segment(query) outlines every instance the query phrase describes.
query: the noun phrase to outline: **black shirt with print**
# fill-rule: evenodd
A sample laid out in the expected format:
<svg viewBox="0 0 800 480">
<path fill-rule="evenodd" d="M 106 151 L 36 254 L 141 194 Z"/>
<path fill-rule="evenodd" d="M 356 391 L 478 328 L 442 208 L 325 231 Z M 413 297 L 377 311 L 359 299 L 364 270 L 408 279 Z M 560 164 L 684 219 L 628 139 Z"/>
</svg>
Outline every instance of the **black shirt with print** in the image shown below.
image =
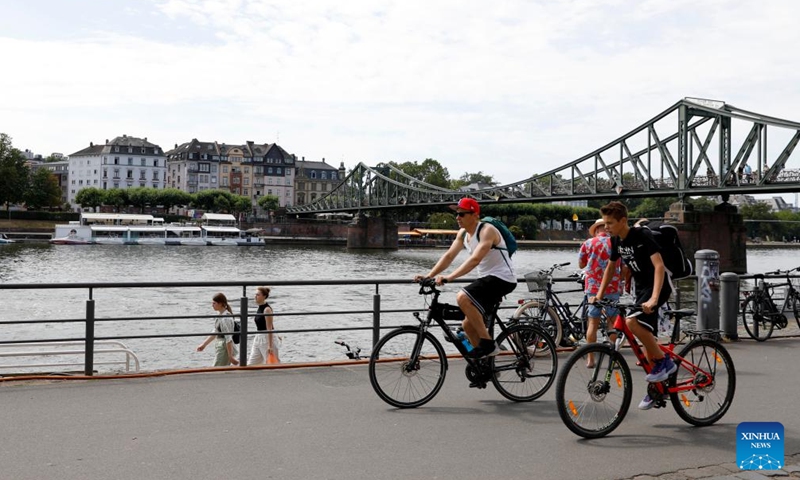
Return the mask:
<svg viewBox="0 0 800 480">
<path fill-rule="evenodd" d="M 655 253 L 660 253 L 660 248 L 648 228 L 632 227 L 624 240 L 618 237 L 612 237 L 612 250 L 610 258 L 612 262 L 622 257 L 624 263 L 631 269 L 637 292 L 645 290 L 652 291 L 654 279 L 655 270 L 650 257 Z M 665 274 L 662 289 L 669 284 Z"/>
</svg>

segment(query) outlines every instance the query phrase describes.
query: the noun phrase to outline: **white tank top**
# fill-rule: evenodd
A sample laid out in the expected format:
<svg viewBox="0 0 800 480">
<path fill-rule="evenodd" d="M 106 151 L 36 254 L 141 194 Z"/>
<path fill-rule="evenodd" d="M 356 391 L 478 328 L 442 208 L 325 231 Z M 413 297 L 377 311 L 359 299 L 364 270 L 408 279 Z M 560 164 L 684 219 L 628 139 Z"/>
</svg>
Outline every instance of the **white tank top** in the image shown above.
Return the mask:
<svg viewBox="0 0 800 480">
<path fill-rule="evenodd" d="M 506 245 L 504 240 L 498 231 L 500 241 L 497 247 L 504 249 L 492 248 L 477 266 L 478 277 L 493 276 L 511 283 L 518 283 L 513 268 L 513 264 L 506 249 Z M 468 235 L 465 234 L 463 240 L 464 246 L 470 254 L 477 248 L 479 242 L 476 237 L 477 230 L 483 222 L 479 222 L 474 233 Z M 490 226 L 486 224 L 481 229 L 485 234 Z"/>
</svg>

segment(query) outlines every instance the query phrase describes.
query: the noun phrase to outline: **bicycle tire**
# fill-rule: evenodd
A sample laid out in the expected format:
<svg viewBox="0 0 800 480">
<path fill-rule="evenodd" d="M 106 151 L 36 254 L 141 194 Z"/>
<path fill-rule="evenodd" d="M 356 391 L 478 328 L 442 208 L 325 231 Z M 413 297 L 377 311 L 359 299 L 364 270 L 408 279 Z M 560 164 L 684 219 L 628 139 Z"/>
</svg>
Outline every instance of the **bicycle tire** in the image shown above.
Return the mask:
<svg viewBox="0 0 800 480">
<path fill-rule="evenodd" d="M 379 397 L 387 403 L 398 408 L 416 408 L 430 401 L 440 391 L 445 378 L 447 367 L 447 359 L 441 343 L 429 332 L 420 332 L 419 327 L 402 327 L 390 332 L 380 339 L 370 357 L 368 370 L 371 385 Z M 408 370 L 409 358 L 420 335 L 424 335 L 419 356 L 412 369 Z"/>
<path fill-rule="evenodd" d="M 677 414 L 687 423 L 697 426 L 707 426 L 713 424 L 723 417 L 728 410 L 733 400 L 736 384 L 736 375 L 732 359 L 728 351 L 719 343 L 711 339 L 699 338 L 688 343 L 679 354 L 684 359 L 713 375 L 713 383 L 705 388 L 688 391 L 672 392 L 670 396 L 671 402 Z M 700 372 L 696 372 L 682 363 L 677 372 L 670 377 L 669 382 L 670 389 L 680 384 L 700 380 L 704 375 Z"/>
<path fill-rule="evenodd" d="M 511 318 L 522 322 L 540 326 L 545 332 L 549 334 L 555 345 L 558 346 L 563 338 L 563 329 L 561 319 L 552 306 L 548 306 L 545 310 L 543 303 L 537 300 L 530 300 L 517 308 Z M 540 351 L 544 355 L 544 351 Z"/>
<path fill-rule="evenodd" d="M 491 380 L 496 389 L 507 399 L 518 402 L 529 402 L 541 397 L 552 385 L 556 376 L 558 362 L 555 344 L 548 333 L 537 326 L 529 324 L 518 324 L 512 326 L 498 336 L 496 342 L 503 351 L 495 357 L 491 357 L 490 366 L 493 372 Z M 546 354 L 540 355 L 538 350 L 543 350 Z"/>
<path fill-rule="evenodd" d="M 800 303 L 800 293 L 794 291 L 791 296 L 790 299 L 792 307 L 792 312 L 794 316 L 798 326 L 800 329 L 800 317 L 798 314 L 798 303 Z"/>
<path fill-rule="evenodd" d="M 601 344 L 588 344 L 575 351 L 560 369 L 556 385 L 556 402 L 559 414 L 563 422 L 573 433 L 588 439 L 603 437 L 615 430 L 624 419 L 630 406 L 633 388 L 630 369 L 623 356 L 609 345 Z M 586 368 L 589 353 L 594 355 L 595 367 Z"/>
<path fill-rule="evenodd" d="M 767 340 L 772 334 L 774 327 L 774 323 L 766 317 L 772 310 L 771 306 L 766 298 L 758 295 L 750 297 L 746 300 L 741 310 L 742 322 L 748 335 L 757 341 L 762 342 Z"/>
</svg>

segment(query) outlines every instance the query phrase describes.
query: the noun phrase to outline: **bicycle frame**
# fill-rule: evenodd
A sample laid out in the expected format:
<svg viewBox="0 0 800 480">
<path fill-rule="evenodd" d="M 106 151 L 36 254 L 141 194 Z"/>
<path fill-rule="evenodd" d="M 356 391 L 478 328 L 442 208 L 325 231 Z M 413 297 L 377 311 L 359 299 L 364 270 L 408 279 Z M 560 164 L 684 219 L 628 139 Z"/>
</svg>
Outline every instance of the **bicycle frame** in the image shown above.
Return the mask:
<svg viewBox="0 0 800 480">
<path fill-rule="evenodd" d="M 697 373 L 703 374 L 704 381 L 698 383 L 688 380 L 674 386 L 665 388 L 665 381 L 655 384 L 660 394 L 670 394 L 709 386 L 713 381 L 713 374 L 692 363 L 676 354 L 674 350 L 680 338 L 680 315 L 675 312 L 669 312 L 675 317 L 675 321 L 669 344 L 665 346 L 659 343 L 659 348 L 665 355 L 669 355 L 678 366 L 692 373 L 695 379 Z M 614 325 L 617 335 L 614 349 L 619 351 L 623 343 L 627 339 L 633 353 L 647 374 L 651 372 L 653 366 L 648 360 L 644 350 L 639 344 L 627 325 L 624 314 L 628 307 L 619 305 L 619 314 L 615 320 Z M 610 377 L 612 370 L 610 364 L 606 376 Z M 691 332 L 696 335 L 701 335 L 708 332 Z M 598 367 L 594 372 L 600 372 Z M 716 362 L 721 360 L 715 357 Z"/>
</svg>

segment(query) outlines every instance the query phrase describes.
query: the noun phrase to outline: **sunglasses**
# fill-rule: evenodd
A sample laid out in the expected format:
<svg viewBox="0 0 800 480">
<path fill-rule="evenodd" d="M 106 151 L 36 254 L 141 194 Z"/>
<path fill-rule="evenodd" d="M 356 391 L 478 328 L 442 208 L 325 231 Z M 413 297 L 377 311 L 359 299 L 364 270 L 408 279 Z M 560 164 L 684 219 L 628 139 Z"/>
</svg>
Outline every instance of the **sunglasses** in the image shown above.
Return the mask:
<svg viewBox="0 0 800 480">
<path fill-rule="evenodd" d="M 471 214 L 474 212 L 457 212 L 456 215 L 458 217 L 462 217 L 469 214 Z"/>
</svg>

